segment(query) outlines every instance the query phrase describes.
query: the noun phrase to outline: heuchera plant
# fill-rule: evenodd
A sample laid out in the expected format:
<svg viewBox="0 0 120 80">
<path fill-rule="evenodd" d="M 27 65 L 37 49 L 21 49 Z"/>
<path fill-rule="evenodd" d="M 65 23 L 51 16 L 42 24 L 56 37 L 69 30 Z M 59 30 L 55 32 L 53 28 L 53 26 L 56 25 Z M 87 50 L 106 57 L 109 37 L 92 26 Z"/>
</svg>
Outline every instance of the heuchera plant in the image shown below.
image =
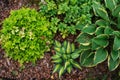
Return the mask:
<svg viewBox="0 0 120 80">
<path fill-rule="evenodd" d="M 80 59 L 81 65 L 88 67 L 94 66 L 100 63 L 101 63 L 107 59 L 108 60 L 108 64 L 109 70 L 113 71 L 114 70 L 119 66 L 120 60 L 120 8 L 119 4 L 117 0 L 102 0 L 102 3 L 105 3 L 103 4 L 101 4 L 101 0 L 93 0 L 93 8 L 96 18 L 95 17 L 93 21 L 96 20 L 95 23 L 95 24 L 80 25 L 80 24 L 76 27 L 82 31 L 76 40 L 76 41 L 80 43 L 80 48 L 82 51 L 81 56 L 80 54 Z"/>
<path fill-rule="evenodd" d="M 16 60 L 22 64 L 26 62 L 31 62 L 35 63 L 36 60 L 42 58 L 44 54 L 45 51 L 48 51 L 50 46 L 52 42 L 53 35 L 51 30 L 50 29 L 49 22 L 46 18 L 46 17 L 37 12 L 35 9 L 25 8 L 21 8 L 23 9 L 11 11 L 10 16 L 3 21 L 3 27 L 1 31 L 0 30 L 1 36 L 1 44 L 3 49 L 5 50 L 6 56 L 15 60 Z"/>
<path fill-rule="evenodd" d="M 40 5 L 40 12 L 42 13 L 49 18 L 50 23 L 51 21 L 51 27 L 52 25 L 51 29 L 52 28 L 56 34 L 57 30 L 61 33 L 62 37 L 62 38 L 66 38 L 68 35 L 69 34 L 76 34 L 76 32 L 75 25 L 79 23 L 83 24 L 87 23 L 91 23 L 91 19 L 92 15 L 90 13 L 91 8 L 92 10 L 91 4 L 91 0 L 45 0 L 45 2 L 41 2 Z"/>
</svg>

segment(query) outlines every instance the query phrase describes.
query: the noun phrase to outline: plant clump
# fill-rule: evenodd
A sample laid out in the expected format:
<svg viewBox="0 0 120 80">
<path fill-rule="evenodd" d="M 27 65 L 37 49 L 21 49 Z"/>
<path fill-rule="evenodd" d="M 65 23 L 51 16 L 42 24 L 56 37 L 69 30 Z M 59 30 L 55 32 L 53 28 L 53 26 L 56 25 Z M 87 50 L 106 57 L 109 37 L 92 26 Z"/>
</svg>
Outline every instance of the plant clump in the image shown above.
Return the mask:
<svg viewBox="0 0 120 80">
<path fill-rule="evenodd" d="M 80 64 L 75 60 L 80 56 L 80 52 L 82 51 L 75 49 L 75 45 L 72 43 L 65 41 L 61 44 L 60 42 L 56 41 L 55 42 L 55 47 L 54 47 L 56 54 L 52 56 L 53 62 L 55 63 L 55 67 L 53 73 L 55 72 L 59 72 L 59 77 L 64 73 L 67 71 L 69 74 L 71 72 L 73 67 L 80 69 L 81 69 L 81 68 Z"/>
<path fill-rule="evenodd" d="M 16 60 L 22 64 L 26 62 L 31 62 L 35 63 L 36 60 L 42 58 L 43 58 L 45 50 L 46 51 L 48 51 L 52 43 L 52 39 L 54 35 L 50 29 L 49 22 L 46 18 L 46 17 L 37 12 L 35 9 L 26 8 L 22 8 L 18 10 L 11 11 L 10 16 L 3 21 L 3 27 L 1 31 L 0 30 L 1 38 L 1 44 L 3 49 L 5 50 L 6 56 L 15 60 Z"/>
<path fill-rule="evenodd" d="M 90 10 L 92 9 L 91 2 L 91 0 L 45 0 L 45 1 L 40 3 L 40 12 L 48 18 L 49 18 L 49 20 L 51 23 L 51 29 L 54 30 L 55 34 L 58 30 L 62 36 L 62 38 L 66 38 L 69 34 L 74 34 L 72 35 L 76 34 L 76 30 L 75 26 L 79 23 L 82 24 L 91 23 L 91 20 L 92 14 L 90 14 Z"/>
<path fill-rule="evenodd" d="M 119 66 L 120 56 L 120 13 L 120 7 L 118 3 L 118 0 L 103 0 L 101 4 L 101 1 L 99 0 L 94 0 L 92 5 L 93 7 L 94 15 L 97 17 L 95 23 L 92 24 L 82 25 L 81 24 L 76 27 L 80 30 L 82 31 L 76 40 L 76 41 L 80 43 L 80 48 L 82 51 L 81 55 L 80 56 L 80 61 L 81 65 L 88 67 L 96 66 L 97 64 L 101 63 L 107 59 L 108 63 L 108 66 L 109 70 L 113 71 L 114 70 Z"/>
</svg>

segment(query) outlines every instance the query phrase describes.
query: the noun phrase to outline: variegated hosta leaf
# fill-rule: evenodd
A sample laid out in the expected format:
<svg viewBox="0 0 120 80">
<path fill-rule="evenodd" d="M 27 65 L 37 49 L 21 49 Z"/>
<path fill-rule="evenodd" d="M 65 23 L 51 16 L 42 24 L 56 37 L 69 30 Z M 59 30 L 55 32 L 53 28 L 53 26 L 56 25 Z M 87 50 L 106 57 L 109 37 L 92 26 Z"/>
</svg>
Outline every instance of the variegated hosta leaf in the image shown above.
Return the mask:
<svg viewBox="0 0 120 80">
<path fill-rule="evenodd" d="M 64 41 L 63 44 L 63 46 L 66 50 L 67 46 L 67 41 Z"/>
<path fill-rule="evenodd" d="M 104 34 L 104 31 L 105 27 L 101 26 L 97 28 L 95 32 L 96 35 Z"/>
<path fill-rule="evenodd" d="M 114 40 L 113 49 L 114 50 L 119 50 L 120 48 L 120 37 L 115 36 Z"/>
<path fill-rule="evenodd" d="M 57 47 L 61 47 L 61 43 L 55 40 L 55 46 Z"/>
<path fill-rule="evenodd" d="M 79 47 L 79 48 L 82 52 L 82 50 L 87 50 L 91 49 L 91 45 L 85 46 L 81 44 Z"/>
<path fill-rule="evenodd" d="M 113 31 L 113 33 L 112 34 L 118 37 L 120 37 L 120 31 Z"/>
<path fill-rule="evenodd" d="M 53 60 L 54 63 L 62 63 L 62 59 L 60 58 Z"/>
<path fill-rule="evenodd" d="M 109 21 L 109 17 L 107 11 L 103 8 L 98 8 L 97 11 L 97 13 L 99 16 L 107 21 Z"/>
<path fill-rule="evenodd" d="M 96 30 L 96 26 L 92 24 L 90 25 L 86 24 L 88 25 L 84 26 L 84 29 L 83 27 L 82 32 L 87 33 L 91 35 L 94 34 L 95 30 Z"/>
<path fill-rule="evenodd" d="M 112 11 L 116 6 L 116 4 L 115 0 L 105 0 L 105 4 L 107 8 L 108 8 Z"/>
<path fill-rule="evenodd" d="M 94 64 L 98 64 L 106 60 L 108 56 L 108 54 L 107 50 L 106 50 L 102 48 L 101 48 L 97 50 L 94 57 Z"/>
<path fill-rule="evenodd" d="M 99 15 L 99 16 L 107 21 L 109 21 L 109 17 L 107 12 L 104 8 L 99 2 L 93 1 L 93 9 L 95 13 L 95 14 Z"/>
<path fill-rule="evenodd" d="M 70 60 L 71 64 L 75 67 L 79 69 L 82 69 L 80 65 L 81 64 L 79 64 L 73 60 Z"/>
<path fill-rule="evenodd" d="M 75 29 L 82 30 L 85 25 L 83 24 L 78 24 L 74 27 L 77 28 Z"/>
<path fill-rule="evenodd" d="M 114 61 L 116 61 L 119 57 L 119 51 L 117 50 L 118 51 L 112 50 L 111 52 L 111 56 Z"/>
<path fill-rule="evenodd" d="M 70 62 L 68 61 L 65 62 L 65 67 L 63 68 L 67 69 L 67 68 L 70 64 Z"/>
<path fill-rule="evenodd" d="M 81 54 L 80 62 L 81 62 L 83 66 L 87 67 L 91 67 L 95 66 L 94 62 L 93 58 L 94 60 L 94 53 L 93 52 L 89 52 L 89 50 L 86 54 L 86 51 Z"/>
<path fill-rule="evenodd" d="M 110 71 L 111 71 L 115 70 L 119 65 L 120 61 L 118 58 L 116 61 L 113 60 L 111 56 L 109 56 L 108 59 L 108 67 Z"/>
<path fill-rule="evenodd" d="M 71 51 L 74 52 L 75 50 L 75 46 L 72 42 L 71 47 Z"/>
<path fill-rule="evenodd" d="M 64 67 L 61 67 L 59 73 L 59 79 L 61 76 L 64 72 Z"/>
<path fill-rule="evenodd" d="M 78 58 L 80 55 L 81 49 L 77 50 L 71 54 L 71 57 L 74 59 Z"/>
<path fill-rule="evenodd" d="M 69 75 L 72 70 L 72 66 L 71 65 L 67 67 L 67 73 L 68 71 Z"/>
<path fill-rule="evenodd" d="M 118 17 L 119 15 L 120 9 L 120 5 L 116 6 L 116 8 L 112 11 L 112 15 Z"/>
<path fill-rule="evenodd" d="M 104 8 L 103 7 L 99 2 L 96 2 L 95 0 L 93 2 L 93 7 L 92 5 L 93 9 L 93 10 L 96 16 L 98 16 L 96 9 L 100 8 Z"/>
<path fill-rule="evenodd" d="M 90 44 L 91 42 L 92 36 L 86 33 L 80 33 L 76 40 L 78 42 L 83 45 L 87 45 L 86 46 Z"/>
<path fill-rule="evenodd" d="M 53 73 L 57 72 L 62 66 L 60 64 L 56 64 L 55 69 L 54 67 Z"/>
<path fill-rule="evenodd" d="M 109 22 L 106 21 L 101 19 L 99 20 L 97 20 L 95 24 L 99 26 L 108 26 Z"/>
<path fill-rule="evenodd" d="M 53 54 L 52 59 L 56 59 L 60 58 L 60 55 L 54 55 Z"/>
<path fill-rule="evenodd" d="M 105 34 L 112 35 L 113 31 L 113 29 L 109 27 L 106 27 L 104 31 Z"/>
<path fill-rule="evenodd" d="M 71 53 L 71 46 L 69 41 L 67 44 L 66 52 L 69 53 L 67 54 Z"/>
<path fill-rule="evenodd" d="M 100 48 L 101 48 L 101 46 L 97 44 L 92 40 L 92 50 L 96 50 Z"/>
<path fill-rule="evenodd" d="M 106 34 L 102 34 L 100 35 L 99 35 L 91 40 L 93 41 L 91 42 L 95 43 L 100 46 L 105 48 L 109 43 L 108 38 L 109 40 L 109 36 Z"/>
</svg>

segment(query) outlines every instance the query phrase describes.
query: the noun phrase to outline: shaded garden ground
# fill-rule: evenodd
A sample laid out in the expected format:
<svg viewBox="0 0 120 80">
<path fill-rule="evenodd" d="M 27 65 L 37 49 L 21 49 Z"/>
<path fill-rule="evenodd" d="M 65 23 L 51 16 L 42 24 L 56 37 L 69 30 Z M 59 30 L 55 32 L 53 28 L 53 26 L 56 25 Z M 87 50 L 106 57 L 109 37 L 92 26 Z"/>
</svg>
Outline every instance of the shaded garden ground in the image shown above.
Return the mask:
<svg viewBox="0 0 120 80">
<path fill-rule="evenodd" d="M 25 67 L 20 67 L 19 63 L 13 60 L 7 59 L 9 58 L 4 57 L 4 50 L 1 49 L 1 46 L 0 48 L 0 78 L 4 80 L 58 80 L 59 78 L 57 73 L 52 74 L 52 71 L 54 67 L 54 65 L 51 60 L 51 56 L 55 53 L 52 47 L 51 50 L 51 51 L 46 53 L 43 59 L 37 61 L 35 65 L 30 63 L 26 64 L 25 63 Z M 107 67 L 107 63 L 105 62 L 93 68 L 83 68 L 82 70 L 74 69 L 72 70 L 71 74 L 66 73 L 66 74 L 59 79 L 63 80 L 103 80 L 119 80 L 118 73 L 119 70 L 117 68 L 117 70 L 113 72 L 109 72 L 108 68 Z M 25 2 L 22 0 L 0 0 L 0 28 L 2 28 L 2 24 L 1 23 L 5 18 L 9 16 L 10 11 L 13 10 L 21 8 L 23 6 L 25 6 L 38 9 L 37 5 L 32 2 L 26 0 Z M 70 35 L 65 39 L 71 42 L 73 42 L 76 36 Z M 60 33 L 56 34 L 55 39 L 62 42 L 64 40 L 61 37 Z M 76 45 L 77 47 L 77 44 Z"/>
</svg>

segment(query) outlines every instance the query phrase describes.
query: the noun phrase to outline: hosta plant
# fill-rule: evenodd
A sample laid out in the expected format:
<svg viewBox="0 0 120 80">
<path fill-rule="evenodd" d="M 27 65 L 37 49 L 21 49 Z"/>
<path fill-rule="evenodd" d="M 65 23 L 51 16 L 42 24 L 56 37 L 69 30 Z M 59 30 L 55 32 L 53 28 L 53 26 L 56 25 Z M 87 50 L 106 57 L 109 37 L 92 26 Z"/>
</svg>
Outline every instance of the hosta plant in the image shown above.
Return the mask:
<svg viewBox="0 0 120 80">
<path fill-rule="evenodd" d="M 90 11 L 92 9 L 91 4 L 91 0 L 44 0 L 44 2 L 41 2 L 40 5 L 40 12 L 42 13 L 49 18 L 49 19 L 51 23 L 51 27 L 52 25 L 51 29 L 53 29 L 56 34 L 56 31 L 59 31 L 62 36 L 62 38 L 66 38 L 68 35 L 69 34 L 76 34 L 76 32 L 75 25 L 79 23 L 83 24 L 87 23 L 91 23 L 91 18 L 92 14 L 91 16 Z"/>
<path fill-rule="evenodd" d="M 25 8 L 20 8 L 22 9 L 18 10 L 11 11 L 10 16 L 3 21 L 3 24 L 1 32 L 0 30 L 1 38 L 0 37 L 2 48 L 5 50 L 6 56 L 15 60 L 16 60 L 22 64 L 26 62 L 31 62 L 35 63 L 36 60 L 42 58 L 44 54 L 45 51 L 48 51 L 49 48 L 51 43 L 52 43 L 52 39 L 54 35 L 53 35 L 51 30 L 50 29 L 49 22 L 45 17 L 38 13 L 35 9 Z"/>
<path fill-rule="evenodd" d="M 67 71 L 69 73 L 70 73 L 73 67 L 81 69 L 81 68 L 78 62 L 76 62 L 76 60 L 79 56 L 81 51 L 76 49 L 75 50 L 75 45 L 72 43 L 65 41 L 61 44 L 60 42 L 56 41 L 55 42 L 55 47 L 54 47 L 56 54 L 52 56 L 53 62 L 55 63 L 55 67 L 53 71 L 53 74 L 55 72 L 59 72 L 59 77 L 64 73 Z"/>
<path fill-rule="evenodd" d="M 81 30 L 81 32 L 79 36 L 77 37 L 76 41 L 80 43 L 80 48 L 82 51 L 81 56 L 80 54 L 80 59 L 81 65 L 88 67 L 91 67 L 103 62 L 103 61 L 107 60 L 108 62 L 108 66 L 111 71 L 116 69 L 119 65 L 120 61 L 120 6 L 117 2 L 119 1 L 115 0 L 102 0 L 102 3 L 100 2 L 101 0 L 93 0 L 93 8 L 95 15 L 93 22 L 95 22 L 95 24 L 91 24 L 83 25 L 80 24 L 76 26 L 77 28 Z"/>
</svg>

